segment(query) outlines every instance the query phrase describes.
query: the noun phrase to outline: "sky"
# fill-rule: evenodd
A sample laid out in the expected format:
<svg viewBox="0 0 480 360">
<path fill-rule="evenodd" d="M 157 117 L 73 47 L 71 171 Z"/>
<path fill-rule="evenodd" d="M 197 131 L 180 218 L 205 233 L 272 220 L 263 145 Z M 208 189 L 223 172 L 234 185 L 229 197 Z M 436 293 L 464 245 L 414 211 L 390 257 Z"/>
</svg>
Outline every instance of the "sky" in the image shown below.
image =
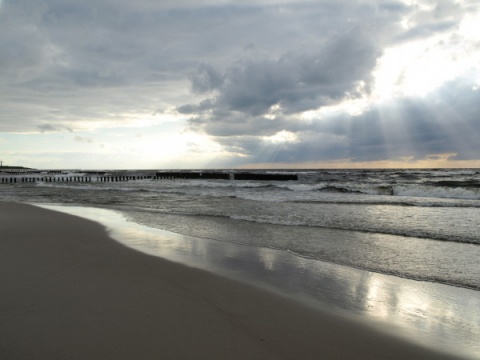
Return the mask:
<svg viewBox="0 0 480 360">
<path fill-rule="evenodd" d="M 46 169 L 305 168 L 385 168 L 480 167 L 480 0 L 243 0 L 0 0 L 0 159 L 4 164 Z"/>
</svg>

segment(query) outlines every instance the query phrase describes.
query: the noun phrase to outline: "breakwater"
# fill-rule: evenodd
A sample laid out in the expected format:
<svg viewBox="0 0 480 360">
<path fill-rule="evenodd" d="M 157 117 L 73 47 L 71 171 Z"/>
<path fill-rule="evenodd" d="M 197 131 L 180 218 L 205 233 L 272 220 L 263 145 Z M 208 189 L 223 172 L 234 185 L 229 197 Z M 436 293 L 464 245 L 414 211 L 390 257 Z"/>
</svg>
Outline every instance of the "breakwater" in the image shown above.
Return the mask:
<svg viewBox="0 0 480 360">
<path fill-rule="evenodd" d="M 79 174 L 74 173 L 70 174 L 66 174 L 61 171 L 37 172 L 32 171 L 24 172 L 17 172 L 6 172 L 0 173 L 0 184 L 10 184 L 40 182 L 112 182 L 142 180 L 150 179 L 155 180 L 197 179 L 202 180 L 246 180 L 269 181 L 294 181 L 298 180 L 298 175 L 290 173 L 268 173 L 246 172 L 210 171 L 161 171 L 132 175 L 127 172 L 117 173 L 86 171 Z"/>
<path fill-rule="evenodd" d="M 273 173 L 243 172 L 209 172 L 187 171 L 181 172 L 157 172 L 155 177 L 162 179 L 210 179 L 233 180 L 251 180 L 274 181 L 287 181 L 291 180 L 295 181 L 299 179 L 297 174 Z"/>
</svg>

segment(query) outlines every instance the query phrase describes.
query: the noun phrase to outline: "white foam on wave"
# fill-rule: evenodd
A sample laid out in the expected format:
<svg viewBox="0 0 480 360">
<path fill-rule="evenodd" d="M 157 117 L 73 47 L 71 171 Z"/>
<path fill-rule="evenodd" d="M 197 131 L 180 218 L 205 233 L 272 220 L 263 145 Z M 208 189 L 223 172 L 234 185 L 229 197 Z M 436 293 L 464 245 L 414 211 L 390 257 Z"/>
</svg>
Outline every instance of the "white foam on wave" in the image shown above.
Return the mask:
<svg viewBox="0 0 480 360">
<path fill-rule="evenodd" d="M 383 226 L 376 226 L 371 223 L 362 225 L 355 222 L 333 221 L 317 221 L 314 219 L 305 219 L 301 220 L 293 216 L 286 217 L 282 217 L 263 215 L 230 215 L 229 218 L 235 220 L 274 225 L 293 226 L 302 226 L 316 228 L 336 229 L 338 230 L 369 233 L 376 234 L 381 234 L 405 237 L 414 238 L 418 238 L 472 244 L 480 244 L 479 239 L 471 236 L 464 236 L 461 234 L 454 234 L 450 233 L 444 234 L 440 232 L 424 231 L 417 228 L 408 229 L 398 228 L 387 228 Z"/>
<path fill-rule="evenodd" d="M 174 180 L 169 184 L 175 186 L 181 186 L 181 185 L 194 188 L 196 187 L 209 188 L 256 188 L 267 187 L 271 185 L 256 181 L 254 182 L 248 181 L 236 182 L 228 180 L 219 180 L 215 181 L 205 180 Z M 162 184 L 168 183 L 168 181 L 162 180 Z"/>
<path fill-rule="evenodd" d="M 391 195 L 392 193 L 392 189 L 390 185 L 382 184 L 354 184 L 356 185 L 351 184 L 351 185 L 344 186 L 342 187 L 351 192 L 360 192 L 364 194 L 373 195 Z"/>
<path fill-rule="evenodd" d="M 433 172 L 432 171 L 431 176 L 436 177 L 450 176 L 467 175 L 475 175 L 477 172 L 478 171 L 467 169 L 463 170 L 448 170 Z"/>
<path fill-rule="evenodd" d="M 399 185 L 393 187 L 393 194 L 399 196 L 425 197 L 442 198 L 452 198 L 465 199 L 480 200 L 480 193 L 479 189 L 468 189 L 460 187 L 455 188 L 443 187 L 433 187 L 418 185 L 411 186 L 407 185 Z"/>
<path fill-rule="evenodd" d="M 93 185 L 83 185 L 85 184 L 80 185 L 79 183 L 75 183 L 76 185 L 71 184 L 67 182 L 43 182 L 41 181 L 36 183 L 37 188 L 38 187 L 54 188 L 73 189 L 79 189 L 79 188 L 87 190 L 94 190 L 99 189 L 99 188 Z"/>
<path fill-rule="evenodd" d="M 83 190 L 104 191 L 123 191 L 127 192 L 134 191 L 139 191 L 139 188 L 126 187 L 116 186 L 106 186 L 104 185 L 102 186 L 98 184 L 107 184 L 105 183 L 86 183 L 54 182 L 37 182 L 36 185 L 38 187 L 55 188 L 64 189 Z"/>
<path fill-rule="evenodd" d="M 302 183 L 304 184 L 301 183 L 297 184 L 276 184 L 277 187 L 294 191 L 314 191 L 323 189 L 328 186 L 324 183 L 308 184 Z"/>
<path fill-rule="evenodd" d="M 245 216 L 236 215 L 228 217 L 233 220 L 238 220 L 252 222 L 268 224 L 276 225 L 297 226 L 308 226 L 308 224 L 304 222 L 300 221 L 295 221 L 283 219 L 280 219 L 269 216 Z"/>
<path fill-rule="evenodd" d="M 474 200 L 480 200 L 480 189 L 459 187 L 454 188 L 450 187 L 430 186 L 414 184 L 404 185 L 377 184 L 365 183 L 338 183 L 335 182 L 331 183 L 299 184 L 282 184 L 276 185 L 278 188 L 290 190 L 296 192 L 305 192 L 312 191 L 331 190 L 340 192 L 359 193 L 370 195 L 385 195 L 433 198 L 461 199 Z"/>
</svg>

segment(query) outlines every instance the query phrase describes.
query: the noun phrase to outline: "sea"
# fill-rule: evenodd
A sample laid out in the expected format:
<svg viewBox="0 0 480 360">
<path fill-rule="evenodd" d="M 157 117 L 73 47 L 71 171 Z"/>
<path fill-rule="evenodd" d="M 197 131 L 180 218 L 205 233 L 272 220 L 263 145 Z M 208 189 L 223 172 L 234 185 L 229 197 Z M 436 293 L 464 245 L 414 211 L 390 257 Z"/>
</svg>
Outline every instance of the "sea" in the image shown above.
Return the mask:
<svg viewBox="0 0 480 360">
<path fill-rule="evenodd" d="M 117 238 L 130 238 L 131 246 L 165 257 L 171 257 L 189 264 L 247 279 L 280 292 L 297 295 L 383 321 L 423 335 L 427 343 L 442 341 L 473 358 L 480 358 L 480 278 L 480 169 L 433 169 L 249 170 L 250 174 L 297 175 L 298 180 L 232 180 L 232 174 L 243 173 L 248 170 L 215 170 L 229 174 L 227 179 L 204 179 L 154 178 L 158 171 L 142 170 L 119 170 L 94 173 L 77 170 L 67 170 L 50 175 L 60 181 L 20 181 L 35 175 L 17 173 L 17 183 L 0 184 L 0 200 L 30 203 L 91 218 L 104 223 Z M 121 176 L 127 181 L 102 181 L 103 176 Z M 88 176 L 90 181 L 64 181 L 79 176 Z M 191 170 L 195 173 L 206 174 L 211 170 Z M 5 178 L 13 175 L 0 174 Z"/>
</svg>

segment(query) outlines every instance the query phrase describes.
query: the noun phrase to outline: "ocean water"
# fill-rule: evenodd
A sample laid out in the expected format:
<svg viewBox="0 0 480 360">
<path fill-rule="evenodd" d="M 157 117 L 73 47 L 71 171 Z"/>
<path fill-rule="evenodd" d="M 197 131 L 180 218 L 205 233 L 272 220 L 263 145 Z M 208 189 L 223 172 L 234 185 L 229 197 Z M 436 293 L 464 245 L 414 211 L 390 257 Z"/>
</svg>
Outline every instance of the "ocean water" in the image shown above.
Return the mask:
<svg viewBox="0 0 480 360">
<path fill-rule="evenodd" d="M 480 169 L 448 169 L 444 170 L 331 170 L 297 171 L 299 181 L 205 180 L 140 180 L 117 182 L 98 182 L 94 174 L 90 182 L 32 182 L 0 185 L 0 199 L 47 204 L 63 204 L 98 207 L 120 211 L 130 220 L 137 223 L 182 234 L 220 241 L 289 252 L 302 257 L 400 277 L 480 290 Z M 146 175 L 150 172 L 129 171 L 111 174 Z M 72 172 L 66 176 L 80 176 L 82 172 Z"/>
<path fill-rule="evenodd" d="M 33 203 L 97 220 L 112 230 L 112 236 L 139 250 L 214 271 L 238 273 L 263 286 L 271 285 L 279 291 L 308 295 L 325 304 L 400 326 L 409 337 L 430 346 L 480 359 L 480 188 L 480 169 L 397 170 L 310 170 L 285 172 L 298 174 L 298 181 L 288 181 L 189 179 L 148 179 L 111 182 L 99 181 L 104 175 L 86 174 L 79 171 L 47 176 L 64 180 L 59 182 L 21 181 L 21 177 L 32 179 L 40 175 L 17 175 L 17 183 L 0 183 L 0 200 Z M 107 176 L 153 176 L 154 171 L 113 171 Z M 65 180 L 84 175 L 91 177 L 89 182 L 73 182 Z M 282 174 L 286 171 L 265 171 L 259 173 Z M 5 179 L 12 175 L 0 174 Z"/>
</svg>

